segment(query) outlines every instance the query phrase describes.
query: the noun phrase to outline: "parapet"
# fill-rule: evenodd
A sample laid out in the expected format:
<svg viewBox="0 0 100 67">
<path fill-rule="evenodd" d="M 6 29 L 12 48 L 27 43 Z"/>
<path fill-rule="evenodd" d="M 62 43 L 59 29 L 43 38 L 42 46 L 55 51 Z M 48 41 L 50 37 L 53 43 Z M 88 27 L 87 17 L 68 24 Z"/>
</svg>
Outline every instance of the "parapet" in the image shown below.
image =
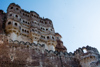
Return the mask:
<svg viewBox="0 0 100 67">
<path fill-rule="evenodd" d="M 9 8 L 16 7 L 21 9 L 21 8 L 18 4 L 12 3 L 8 6 L 7 12 Z"/>
<path fill-rule="evenodd" d="M 30 11 L 31 16 L 34 16 L 39 17 L 39 14 L 34 11 Z"/>
<path fill-rule="evenodd" d="M 85 46 L 87 47 L 84 47 L 80 48 L 75 50 L 77 51 L 74 51 L 75 54 L 80 53 L 85 53 L 84 50 L 87 52 L 94 53 L 95 53 L 99 54 L 98 50 L 96 48 L 89 46 Z"/>
<path fill-rule="evenodd" d="M 55 33 L 55 36 L 60 36 L 62 39 L 62 37 L 59 33 Z"/>
<path fill-rule="evenodd" d="M 6 13 L 2 10 L 0 10 L 0 14 L 4 14 Z"/>
</svg>

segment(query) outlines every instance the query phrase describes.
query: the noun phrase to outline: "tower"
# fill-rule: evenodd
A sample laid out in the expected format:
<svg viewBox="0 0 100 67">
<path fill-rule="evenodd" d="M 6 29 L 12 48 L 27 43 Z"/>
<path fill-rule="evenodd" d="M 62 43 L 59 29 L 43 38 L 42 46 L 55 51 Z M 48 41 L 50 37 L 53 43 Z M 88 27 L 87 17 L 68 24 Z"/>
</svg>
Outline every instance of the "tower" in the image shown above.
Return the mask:
<svg viewBox="0 0 100 67">
<path fill-rule="evenodd" d="M 21 9 L 17 4 L 16 6 L 13 2 L 12 4 L 10 4 L 7 10 L 7 20 L 5 26 L 7 27 L 5 28 L 8 35 L 10 39 L 14 40 L 18 40 L 17 39 L 21 32 L 21 29 L 20 16 L 19 14 Z"/>
<path fill-rule="evenodd" d="M 61 40 L 62 36 L 58 33 L 55 33 L 55 35 L 57 43 L 56 48 L 55 46 L 56 51 L 61 52 L 59 51 L 66 52 L 67 50 L 65 46 L 64 46 L 62 41 Z"/>
<path fill-rule="evenodd" d="M 13 41 L 15 40 L 27 42 L 38 44 L 43 44 L 45 45 L 45 49 L 52 50 L 54 51 L 57 43 L 55 36 L 55 31 L 53 27 L 52 21 L 50 19 L 46 18 L 41 18 L 36 12 L 32 11 L 29 12 L 22 9 L 21 8 L 20 6 L 13 3 L 11 3 L 8 8 L 7 11 L 7 20 L 5 25 L 6 27 L 6 31 L 9 39 L 13 40 Z"/>
</svg>

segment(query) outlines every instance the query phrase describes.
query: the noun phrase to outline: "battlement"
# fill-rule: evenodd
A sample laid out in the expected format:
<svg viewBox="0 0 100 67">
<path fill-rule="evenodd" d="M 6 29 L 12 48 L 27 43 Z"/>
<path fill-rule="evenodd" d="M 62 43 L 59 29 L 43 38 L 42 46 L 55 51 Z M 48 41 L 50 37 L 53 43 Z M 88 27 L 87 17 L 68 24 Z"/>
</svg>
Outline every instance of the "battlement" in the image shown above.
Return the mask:
<svg viewBox="0 0 100 67">
<path fill-rule="evenodd" d="M 96 48 L 89 46 L 85 46 L 87 47 L 84 47 L 76 49 L 76 51 L 74 51 L 74 54 L 81 54 L 92 53 L 99 54 L 99 52 Z"/>
</svg>

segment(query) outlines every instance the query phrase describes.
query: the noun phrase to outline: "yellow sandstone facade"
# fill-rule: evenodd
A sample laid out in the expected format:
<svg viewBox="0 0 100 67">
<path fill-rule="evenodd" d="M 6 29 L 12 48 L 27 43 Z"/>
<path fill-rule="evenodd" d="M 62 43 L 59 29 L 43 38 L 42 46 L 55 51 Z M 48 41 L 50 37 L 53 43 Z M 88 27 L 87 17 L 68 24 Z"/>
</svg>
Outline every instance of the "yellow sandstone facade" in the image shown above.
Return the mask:
<svg viewBox="0 0 100 67">
<path fill-rule="evenodd" d="M 57 43 L 56 40 L 57 37 L 55 35 L 55 31 L 53 27 L 52 21 L 50 19 L 46 18 L 41 18 L 36 12 L 32 11 L 28 12 L 22 9 L 21 8 L 21 7 L 13 3 L 11 4 L 10 4 L 7 10 L 7 20 L 5 26 L 6 26 L 6 30 L 8 37 L 9 35 L 8 39 L 10 39 L 14 41 L 15 40 L 27 42 L 39 44 L 37 43 L 42 44 L 46 45 L 45 46 L 45 49 L 51 50 L 55 50 L 55 47 Z"/>
</svg>

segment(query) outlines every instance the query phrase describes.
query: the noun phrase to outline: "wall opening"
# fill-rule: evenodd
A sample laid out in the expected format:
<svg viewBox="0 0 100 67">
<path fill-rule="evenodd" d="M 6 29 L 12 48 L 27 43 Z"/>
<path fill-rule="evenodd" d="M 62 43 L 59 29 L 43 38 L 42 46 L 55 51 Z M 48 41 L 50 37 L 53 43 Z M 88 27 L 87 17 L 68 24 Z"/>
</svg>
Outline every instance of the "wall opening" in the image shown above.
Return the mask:
<svg viewBox="0 0 100 67">
<path fill-rule="evenodd" d="M 84 51 L 82 52 L 87 53 L 87 50 L 85 49 L 82 50 Z"/>
</svg>

